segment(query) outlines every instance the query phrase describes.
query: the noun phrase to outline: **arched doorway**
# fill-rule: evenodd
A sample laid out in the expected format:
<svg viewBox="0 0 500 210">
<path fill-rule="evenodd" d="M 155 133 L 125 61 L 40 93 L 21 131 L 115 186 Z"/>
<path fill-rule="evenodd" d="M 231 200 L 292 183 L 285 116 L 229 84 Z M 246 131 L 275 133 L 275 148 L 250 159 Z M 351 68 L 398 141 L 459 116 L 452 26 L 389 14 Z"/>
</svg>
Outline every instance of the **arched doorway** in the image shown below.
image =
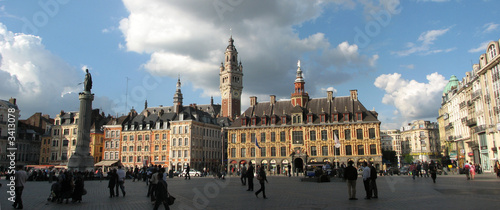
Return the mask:
<svg viewBox="0 0 500 210">
<path fill-rule="evenodd" d="M 304 162 L 302 159 L 303 158 L 295 158 L 294 161 L 294 166 L 293 164 L 294 168 L 293 171 L 299 173 L 303 172 Z"/>
</svg>

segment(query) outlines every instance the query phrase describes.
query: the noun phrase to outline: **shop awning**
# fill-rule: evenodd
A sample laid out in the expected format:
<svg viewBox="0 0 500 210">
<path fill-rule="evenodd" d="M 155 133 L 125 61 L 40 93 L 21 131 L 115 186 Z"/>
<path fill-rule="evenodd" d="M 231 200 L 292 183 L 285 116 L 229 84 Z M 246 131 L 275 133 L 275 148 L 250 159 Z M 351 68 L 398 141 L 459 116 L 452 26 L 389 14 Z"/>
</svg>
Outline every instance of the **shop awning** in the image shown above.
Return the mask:
<svg viewBox="0 0 500 210">
<path fill-rule="evenodd" d="M 115 165 L 117 165 L 115 164 L 119 162 L 116 160 L 103 160 L 105 161 L 101 161 L 95 164 L 94 166 L 111 166 Z"/>
</svg>

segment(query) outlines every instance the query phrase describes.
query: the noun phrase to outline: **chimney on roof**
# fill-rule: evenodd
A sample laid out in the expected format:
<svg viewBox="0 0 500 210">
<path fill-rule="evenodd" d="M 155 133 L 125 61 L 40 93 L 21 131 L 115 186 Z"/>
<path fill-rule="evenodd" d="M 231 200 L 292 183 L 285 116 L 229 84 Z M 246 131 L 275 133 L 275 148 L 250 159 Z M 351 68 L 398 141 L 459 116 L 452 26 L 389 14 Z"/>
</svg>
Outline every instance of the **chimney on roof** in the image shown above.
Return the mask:
<svg viewBox="0 0 500 210">
<path fill-rule="evenodd" d="M 352 100 L 357 101 L 358 99 L 358 95 L 357 90 L 350 90 L 351 101 Z"/>
<path fill-rule="evenodd" d="M 210 105 L 213 105 L 214 104 L 213 97 L 214 96 L 211 96 Z"/>
<path fill-rule="evenodd" d="M 14 105 L 16 105 L 16 98 L 12 98 L 12 96 L 9 100 L 10 103 Z"/>
<path fill-rule="evenodd" d="M 250 99 L 250 106 L 255 106 L 257 103 L 257 97 L 255 96 L 251 96 Z"/>
<path fill-rule="evenodd" d="M 276 103 L 276 96 L 274 95 L 270 95 L 270 101 L 271 105 L 277 104 Z"/>
<path fill-rule="evenodd" d="M 333 91 L 327 91 L 327 100 L 328 102 L 332 102 L 333 100 Z"/>
<path fill-rule="evenodd" d="M 60 112 L 60 116 L 64 115 L 65 113 L 62 109 Z"/>
</svg>

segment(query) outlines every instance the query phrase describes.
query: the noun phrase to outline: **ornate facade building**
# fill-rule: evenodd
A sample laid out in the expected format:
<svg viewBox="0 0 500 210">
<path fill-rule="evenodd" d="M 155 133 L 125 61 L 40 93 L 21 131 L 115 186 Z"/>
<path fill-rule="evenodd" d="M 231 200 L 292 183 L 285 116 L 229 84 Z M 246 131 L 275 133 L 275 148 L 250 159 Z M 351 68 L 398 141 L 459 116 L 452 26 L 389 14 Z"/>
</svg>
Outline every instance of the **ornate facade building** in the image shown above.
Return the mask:
<svg viewBox="0 0 500 210">
<path fill-rule="evenodd" d="M 480 55 L 478 64 L 473 64 L 471 72 L 466 72 L 466 76 L 460 81 L 453 75 L 443 92 L 442 105 L 439 111 L 438 121 L 440 124 L 440 129 L 441 137 L 447 140 L 443 151 L 443 155 L 447 156 L 452 160 L 456 160 L 461 167 L 465 161 L 480 163 L 485 171 L 492 171 L 494 163 L 499 158 L 500 142 L 500 70 L 499 41 L 493 41 L 487 44 L 487 48 L 484 54 Z"/>
<path fill-rule="evenodd" d="M 282 172 L 290 163 L 293 171 L 302 171 L 307 162 L 329 162 L 346 163 L 350 160 L 359 163 L 363 161 L 373 161 L 377 167 L 381 164 L 380 122 L 377 118 L 377 112 L 367 110 L 359 100 L 357 90 L 350 90 L 350 96 L 333 97 L 333 91 L 328 91 L 326 98 L 310 99 L 305 89 L 305 84 L 299 62 L 294 85 L 294 91 L 291 95 L 291 99 L 277 101 L 275 96 L 271 95 L 269 102 L 258 102 L 256 97 L 250 97 L 250 107 L 227 129 L 228 135 L 228 152 L 229 170 L 250 162 L 264 166 L 269 171 Z M 339 147 L 334 146 L 338 143 Z"/>
<path fill-rule="evenodd" d="M 416 160 L 423 161 L 437 160 L 440 154 L 441 149 L 440 148 L 439 128 L 437 123 L 421 120 L 417 120 L 401 128 L 401 146 L 402 154 L 408 154 L 412 156 L 415 162 Z"/>
</svg>

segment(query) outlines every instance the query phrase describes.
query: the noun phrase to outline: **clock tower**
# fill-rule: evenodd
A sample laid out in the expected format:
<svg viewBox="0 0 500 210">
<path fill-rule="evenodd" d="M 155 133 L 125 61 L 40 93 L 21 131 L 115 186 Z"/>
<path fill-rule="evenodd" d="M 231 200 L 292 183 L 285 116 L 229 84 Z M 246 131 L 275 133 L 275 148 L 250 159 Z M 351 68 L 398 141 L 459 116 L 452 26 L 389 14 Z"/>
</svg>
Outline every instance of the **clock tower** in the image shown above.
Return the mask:
<svg viewBox="0 0 500 210">
<path fill-rule="evenodd" d="M 226 49 L 225 54 L 224 62 L 221 63 L 220 70 L 220 88 L 222 104 L 221 110 L 222 114 L 222 117 L 227 117 L 233 120 L 241 114 L 241 97 L 243 86 L 243 72 L 242 74 L 243 67 L 240 61 L 238 64 L 238 53 L 233 43 L 232 35 L 229 40 L 229 44 Z"/>
</svg>

